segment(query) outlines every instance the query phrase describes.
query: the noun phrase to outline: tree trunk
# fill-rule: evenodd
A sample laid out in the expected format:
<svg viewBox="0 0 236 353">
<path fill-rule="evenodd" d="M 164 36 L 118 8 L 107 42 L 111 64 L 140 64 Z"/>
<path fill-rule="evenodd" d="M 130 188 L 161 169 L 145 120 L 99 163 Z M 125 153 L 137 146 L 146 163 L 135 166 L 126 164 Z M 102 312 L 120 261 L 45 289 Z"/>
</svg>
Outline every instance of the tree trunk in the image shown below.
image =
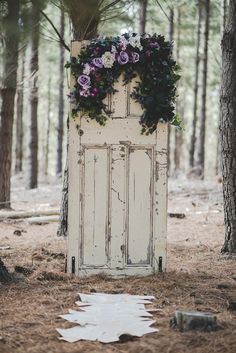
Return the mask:
<svg viewBox="0 0 236 353">
<path fill-rule="evenodd" d="M 46 133 L 45 150 L 45 157 L 44 174 L 47 175 L 48 173 L 49 149 L 50 132 L 51 124 L 51 77 L 49 74 L 48 85 L 48 100 L 47 119 L 47 129 Z"/>
<path fill-rule="evenodd" d="M 97 35 L 97 29 L 99 22 L 100 18 L 98 10 L 98 6 L 97 1 L 93 0 L 88 0 L 85 2 L 82 0 L 72 0 L 68 2 L 64 0 L 63 2 L 66 6 L 68 12 L 72 22 L 74 40 L 91 39 Z M 64 172 L 63 186 L 62 195 L 59 226 L 57 232 L 58 236 L 67 236 L 68 224 L 68 172 L 69 174 L 68 165 L 68 154 L 66 160 L 66 164 Z M 67 126 L 67 138 L 68 140 L 69 120 L 71 117 L 69 115 Z M 67 152 L 68 150 L 68 142 L 67 144 Z M 83 14 L 83 16 L 80 15 Z"/>
<path fill-rule="evenodd" d="M 66 161 L 66 165 L 64 170 L 63 183 L 62 195 L 61 206 L 60 215 L 59 226 L 57 231 L 57 235 L 60 236 L 67 236 L 68 228 L 68 155 L 67 155 Z M 66 153 L 68 154 L 68 142 L 67 140 L 67 150 Z M 68 140 L 68 126 L 67 128 L 67 138 Z M 70 119 L 70 117 L 67 118 Z"/>
<path fill-rule="evenodd" d="M 169 21 L 169 41 L 172 42 L 173 42 L 174 34 L 174 9 L 172 8 L 170 8 Z M 171 126 L 172 125 L 168 124 L 168 135 L 167 146 L 167 150 L 168 156 L 167 154 L 168 171 L 170 174 L 171 164 L 171 148 L 170 144 L 171 136 Z"/>
<path fill-rule="evenodd" d="M 146 18 L 147 8 L 148 0 L 140 0 L 140 4 L 139 15 L 140 15 L 139 20 L 139 32 L 140 34 L 144 34 L 145 32 L 146 22 Z"/>
<path fill-rule="evenodd" d="M 222 72 L 221 95 L 220 101 L 221 105 L 221 112 L 220 131 L 222 155 L 222 167 L 223 185 L 224 207 L 225 237 L 225 242 L 221 251 L 224 252 L 236 253 L 236 98 L 236 20 L 236 0 L 230 0 L 229 7 L 229 15 L 222 42 Z"/>
<path fill-rule="evenodd" d="M 23 112 L 24 90 L 24 82 L 25 60 L 25 51 L 23 48 L 19 56 L 20 60 L 20 66 L 18 84 L 17 92 L 16 113 L 16 137 L 15 158 L 15 173 L 18 173 L 22 171 L 23 151 Z"/>
<path fill-rule="evenodd" d="M 73 39 L 76 40 L 80 40 L 91 39 L 97 35 L 97 29 L 100 18 L 99 5 L 97 0 L 85 0 L 87 1 L 81 0 L 64 0 L 65 3 L 67 3 L 68 12 L 72 23 Z"/>
<path fill-rule="evenodd" d="M 226 26 L 226 23 L 227 16 L 228 10 L 227 12 L 228 8 L 228 0 L 221 0 L 221 28 L 222 36 Z"/>
<path fill-rule="evenodd" d="M 62 166 L 63 138 L 63 133 L 64 111 L 64 65 L 65 49 L 61 44 L 60 47 L 60 60 L 59 73 L 60 77 L 59 90 L 59 105 L 58 116 L 57 137 L 57 157 L 56 174 L 61 174 L 62 170 Z M 61 9 L 61 15 L 60 34 L 63 39 L 64 37 L 65 18 L 63 9 Z"/>
<path fill-rule="evenodd" d="M 210 11 L 210 0 L 205 0 L 204 9 L 205 17 L 204 40 L 203 66 L 202 79 L 202 87 L 201 108 L 200 131 L 199 140 L 198 163 L 198 164 L 201 169 L 202 178 L 204 178 L 205 156 L 205 141 L 206 119 L 206 103 L 207 85 L 208 63 L 208 47 L 209 33 Z"/>
<path fill-rule="evenodd" d="M 38 184 L 38 123 L 37 119 L 38 107 L 38 72 L 39 68 L 38 63 L 39 37 L 40 23 L 39 25 L 40 17 L 40 7 L 38 3 L 32 1 L 32 11 L 31 15 L 32 23 L 32 28 L 30 41 L 31 51 L 30 65 L 31 83 L 29 98 L 29 111 L 30 129 L 29 152 L 29 172 L 27 185 L 29 189 L 37 188 Z"/>
<path fill-rule="evenodd" d="M 182 131 L 178 130 L 180 129 L 175 128 L 175 143 L 174 158 L 175 172 L 178 172 L 181 168 L 181 153 L 183 141 L 183 136 Z M 181 19 L 181 15 L 180 8 L 177 8 L 177 29 L 176 48 L 176 59 L 177 63 L 179 63 L 180 57 L 179 52 L 180 54 L 180 33 Z M 179 99 L 177 99 L 176 104 L 176 113 L 180 115 L 179 103 Z"/>
<path fill-rule="evenodd" d="M 190 167 L 194 167 L 194 159 L 196 144 L 196 137 L 197 115 L 198 97 L 199 81 L 199 75 L 200 53 L 200 49 L 201 27 L 201 19 L 202 15 L 201 0 L 197 0 L 197 11 L 196 18 L 197 16 L 196 35 L 196 45 L 195 64 L 195 68 L 194 89 L 194 99 L 193 112 L 192 131 L 190 144 L 189 161 Z"/>
<path fill-rule="evenodd" d="M 226 24 L 227 8 L 227 0 L 221 0 L 221 32 L 222 38 L 225 28 Z M 220 137 L 219 132 L 218 130 L 217 139 L 216 157 L 216 175 L 218 175 L 221 171 L 221 166 L 220 149 Z M 220 122 L 220 111 L 219 113 L 219 124 Z"/>
<path fill-rule="evenodd" d="M 13 132 L 14 110 L 14 105 L 16 89 L 17 77 L 18 55 L 19 34 L 19 30 L 18 26 L 19 22 L 19 0 L 7 0 L 6 4 L 8 11 L 6 16 L 2 21 L 4 41 L 5 45 L 3 53 L 3 74 L 1 92 L 1 109 L 0 150 L 0 208 L 10 208 L 10 181 L 11 175 L 12 153 L 12 140 Z"/>
</svg>

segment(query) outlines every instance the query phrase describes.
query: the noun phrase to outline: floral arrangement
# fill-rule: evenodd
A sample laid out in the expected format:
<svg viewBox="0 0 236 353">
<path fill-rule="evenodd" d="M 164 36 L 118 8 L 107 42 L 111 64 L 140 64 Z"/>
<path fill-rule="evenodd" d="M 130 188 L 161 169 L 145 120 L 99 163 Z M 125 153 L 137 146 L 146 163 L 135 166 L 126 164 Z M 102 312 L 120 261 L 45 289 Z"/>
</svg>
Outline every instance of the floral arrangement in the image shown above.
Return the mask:
<svg viewBox="0 0 236 353">
<path fill-rule="evenodd" d="M 104 98 L 109 94 L 115 93 L 114 84 L 123 72 L 124 84 L 126 84 L 136 77 L 140 77 L 130 96 L 143 107 L 143 113 L 140 120 L 142 133 L 148 134 L 154 132 L 159 121 L 165 122 L 169 122 L 175 125 L 180 125 L 180 121 L 176 118 L 174 105 L 176 93 L 176 83 L 180 76 L 178 74 L 178 67 L 172 57 L 172 44 L 159 35 L 149 35 L 126 34 L 116 37 L 97 38 L 90 41 L 88 45 L 83 47 L 78 57 L 72 57 L 70 63 L 67 63 L 66 67 L 70 67 L 72 73 L 75 77 L 76 81 L 74 91 L 70 93 L 70 97 L 71 101 L 74 105 L 73 114 L 83 111 L 103 126 L 111 113 L 104 102 Z"/>
</svg>

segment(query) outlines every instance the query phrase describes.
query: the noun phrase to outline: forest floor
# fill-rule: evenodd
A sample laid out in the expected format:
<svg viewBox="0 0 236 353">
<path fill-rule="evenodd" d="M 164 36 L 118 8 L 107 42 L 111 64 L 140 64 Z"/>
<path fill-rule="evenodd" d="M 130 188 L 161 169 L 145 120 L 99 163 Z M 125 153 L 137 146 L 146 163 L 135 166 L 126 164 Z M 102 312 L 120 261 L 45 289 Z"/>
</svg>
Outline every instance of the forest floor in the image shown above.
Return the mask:
<svg viewBox="0 0 236 353">
<path fill-rule="evenodd" d="M 169 212 L 181 212 L 187 216 L 182 219 L 168 217 L 168 272 L 144 278 L 131 278 L 115 280 L 101 276 L 96 276 L 84 279 L 72 278 L 64 272 L 66 245 L 65 240 L 56 236 L 57 223 L 41 225 L 31 225 L 24 221 L 6 221 L 0 223 L 0 247 L 10 247 L 0 251 L 0 256 L 8 268 L 13 271 L 16 265 L 35 269 L 29 276 L 20 277 L 17 283 L 0 285 L 0 353 L 88 353 L 97 352 L 108 353 L 112 352 L 141 353 L 183 353 L 187 352 L 206 353 L 220 352 L 229 353 L 236 352 L 236 313 L 227 309 L 228 300 L 232 299 L 236 300 L 236 272 L 235 259 L 219 254 L 224 240 L 224 233 L 221 185 L 215 181 L 201 182 L 203 181 L 172 180 L 169 184 Z M 109 293 L 124 293 L 155 295 L 154 307 L 159 309 L 154 315 L 159 332 L 121 343 L 105 344 L 83 341 L 72 344 L 58 340 L 56 329 L 73 326 L 57 316 L 77 307 L 74 302 L 78 299 L 78 292 L 89 292 L 93 290 Z M 13 202 L 12 206 L 16 209 L 59 208 L 61 185 L 53 183 L 43 184 L 36 190 L 26 191 L 20 187 L 19 177 L 14 183 L 12 195 Z M 221 329 L 215 332 L 203 332 L 199 331 L 181 332 L 170 327 L 169 323 L 176 309 L 186 309 L 206 311 L 216 314 Z"/>
</svg>

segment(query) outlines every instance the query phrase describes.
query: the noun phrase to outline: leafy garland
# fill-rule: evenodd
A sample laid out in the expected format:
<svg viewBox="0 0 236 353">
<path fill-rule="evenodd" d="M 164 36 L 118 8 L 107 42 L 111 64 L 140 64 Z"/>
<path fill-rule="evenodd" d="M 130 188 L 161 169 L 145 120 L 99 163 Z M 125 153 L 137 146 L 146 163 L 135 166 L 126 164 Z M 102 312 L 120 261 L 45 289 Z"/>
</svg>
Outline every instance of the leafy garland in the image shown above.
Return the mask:
<svg viewBox="0 0 236 353">
<path fill-rule="evenodd" d="M 108 117 L 111 113 L 104 102 L 104 100 L 108 94 L 115 93 L 114 84 L 123 72 L 124 76 L 124 84 L 126 84 L 134 78 L 139 76 L 140 80 L 134 88 L 131 97 L 143 107 L 143 113 L 140 120 L 142 127 L 141 132 L 147 134 L 152 133 L 156 130 L 156 126 L 159 121 L 165 122 L 169 122 L 180 127 L 181 123 L 175 115 L 175 109 L 174 105 L 176 93 L 176 83 L 180 77 L 178 74 L 178 67 L 172 57 L 172 44 L 162 36 L 154 34 L 153 36 L 147 35 L 125 34 L 117 37 L 96 38 L 90 41 L 88 45 L 83 47 L 78 57 L 72 57 L 70 63 L 67 63 L 66 67 L 70 67 L 72 73 L 75 77 L 76 81 L 73 92 L 69 95 L 71 101 L 74 105 L 73 114 L 83 111 L 87 113 L 91 119 L 95 119 L 99 124 L 104 125 Z"/>
</svg>

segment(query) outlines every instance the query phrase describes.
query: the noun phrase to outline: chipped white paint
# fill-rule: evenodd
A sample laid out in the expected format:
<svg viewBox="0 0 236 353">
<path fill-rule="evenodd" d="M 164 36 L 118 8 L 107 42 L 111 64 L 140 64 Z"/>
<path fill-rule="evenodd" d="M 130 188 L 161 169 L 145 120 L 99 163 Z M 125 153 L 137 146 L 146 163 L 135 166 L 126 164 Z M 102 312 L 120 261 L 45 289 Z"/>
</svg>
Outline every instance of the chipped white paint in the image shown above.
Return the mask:
<svg viewBox="0 0 236 353">
<path fill-rule="evenodd" d="M 123 84 L 123 75 L 121 75 L 121 78 L 114 84 L 114 88 L 117 92 L 114 93 L 111 97 L 111 109 L 112 115 L 110 115 L 114 118 L 126 118 L 127 114 L 127 94 L 128 92 L 127 87 L 128 86 Z"/>
<path fill-rule="evenodd" d="M 142 111 L 139 105 L 130 98 L 130 92 L 135 82 L 124 87 L 121 79 L 116 84 L 119 91 L 114 95 L 107 98 L 107 103 L 111 109 L 112 113 L 105 126 L 101 127 L 97 122 L 86 117 L 79 116 L 74 119 L 70 119 L 69 138 L 69 182 L 68 251 L 68 271 L 81 276 L 96 274 L 102 272 L 113 276 L 138 275 L 147 275 L 166 269 L 166 228 L 167 160 L 167 124 L 158 124 L 156 132 L 149 136 L 140 135 L 141 128 L 139 121 Z M 80 49 L 80 43 L 74 42 L 72 46 L 72 54 L 76 55 Z M 75 84 L 72 77 L 71 85 Z"/>
</svg>

